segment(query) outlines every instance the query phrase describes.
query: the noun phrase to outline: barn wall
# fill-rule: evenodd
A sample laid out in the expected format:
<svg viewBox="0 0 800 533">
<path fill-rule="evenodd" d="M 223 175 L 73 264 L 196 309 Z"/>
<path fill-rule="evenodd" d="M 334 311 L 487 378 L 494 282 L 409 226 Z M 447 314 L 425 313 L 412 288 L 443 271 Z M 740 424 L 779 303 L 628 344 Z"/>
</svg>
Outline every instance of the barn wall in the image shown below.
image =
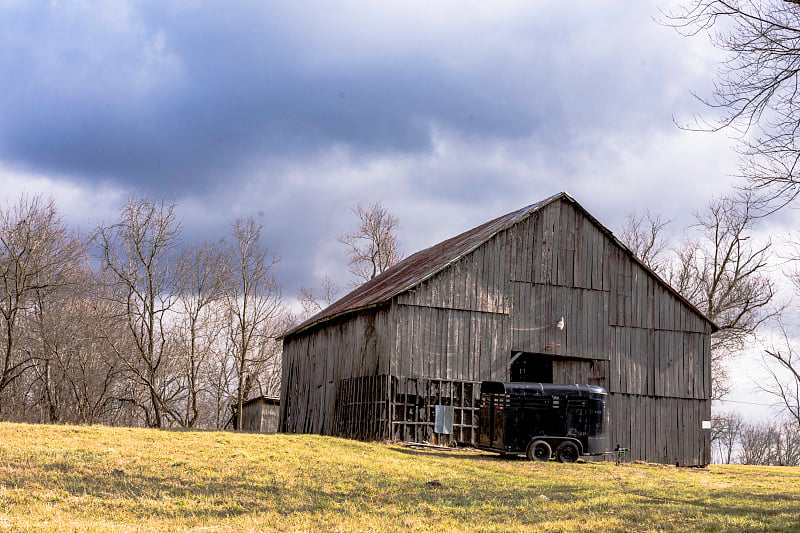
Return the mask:
<svg viewBox="0 0 800 533">
<path fill-rule="evenodd" d="M 534 283 L 514 281 L 509 284 L 513 300 L 511 350 L 523 352 L 594 359 L 608 359 L 608 305 L 609 293 L 605 291 L 555 286 Z M 566 326 L 560 330 L 555 326 L 563 318 Z"/>
<path fill-rule="evenodd" d="M 611 326 L 610 339 L 610 369 L 608 386 L 608 392 L 702 400 L 710 397 L 711 391 L 710 360 L 710 336 L 699 333 L 690 332 L 618 327 Z"/>
<path fill-rule="evenodd" d="M 562 201 L 552 203 L 507 231 L 512 247 L 506 260 L 510 276 L 506 293 L 509 297 L 512 328 L 511 351 L 571 358 L 554 363 L 554 381 L 573 382 L 568 378 L 590 378 L 580 382 L 598 384 L 610 391 L 613 443 L 630 448 L 633 459 L 685 464 L 707 464 L 709 456 L 708 430 L 701 430 L 701 421 L 710 419 L 710 325 L 618 246 L 570 202 Z M 565 322 L 563 331 L 555 327 L 562 316 Z M 590 359 L 592 366 L 580 363 L 580 359 Z"/>
<path fill-rule="evenodd" d="M 509 298 L 506 285 L 510 275 L 510 266 L 507 261 L 508 251 L 513 244 L 507 232 L 501 232 L 484 244 L 416 287 L 396 297 L 396 303 L 435 308 L 468 310 L 487 313 L 508 314 L 510 309 Z"/>
<path fill-rule="evenodd" d="M 610 443 L 612 448 L 618 445 L 629 449 L 629 459 L 687 466 L 707 465 L 710 461 L 710 431 L 702 429 L 702 420 L 710 420 L 711 400 L 702 400 L 620 394 L 609 394 L 608 407 L 613 417 L 611 426 Z"/>
<path fill-rule="evenodd" d="M 281 417 L 280 426 L 283 432 L 301 433 L 337 434 L 336 423 L 337 395 L 366 392 L 367 384 L 354 378 L 389 374 L 389 347 L 394 337 L 394 328 L 389 326 L 389 312 L 387 307 L 351 315 L 347 320 L 337 321 L 301 334 L 284 339 L 282 362 Z M 342 383 L 353 388 L 342 390 Z"/>
<path fill-rule="evenodd" d="M 584 215 L 569 203 L 562 201 L 551 203 L 506 231 L 513 245 L 510 251 L 510 279 L 515 281 L 605 291 L 610 289 L 609 250 L 613 246 L 605 235 Z"/>
<path fill-rule="evenodd" d="M 510 323 L 508 315 L 503 314 L 402 304 L 396 304 L 392 310 L 396 344 L 395 357 L 391 367 L 392 375 L 405 377 L 472 381 L 508 379 Z"/>
</svg>

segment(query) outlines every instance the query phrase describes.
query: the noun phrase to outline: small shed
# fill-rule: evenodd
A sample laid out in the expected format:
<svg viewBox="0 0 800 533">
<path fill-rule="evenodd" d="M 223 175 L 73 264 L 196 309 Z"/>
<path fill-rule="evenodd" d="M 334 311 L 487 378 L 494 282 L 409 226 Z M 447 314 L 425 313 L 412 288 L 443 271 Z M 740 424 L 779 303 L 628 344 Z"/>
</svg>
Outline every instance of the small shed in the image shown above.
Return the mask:
<svg viewBox="0 0 800 533">
<path fill-rule="evenodd" d="M 630 449 L 632 459 L 683 465 L 706 465 L 710 459 L 710 436 L 702 422 L 710 420 L 711 376 L 710 336 L 717 328 L 705 315 L 644 264 L 605 227 L 567 193 L 561 193 L 488 222 L 414 254 L 284 334 L 279 428 L 282 432 L 315 433 L 370 440 L 431 441 L 437 436 L 437 413 L 453 414 L 446 438 L 471 445 L 478 439 L 478 400 L 481 381 L 591 384 L 606 388 L 611 416 L 610 443 Z"/>
<path fill-rule="evenodd" d="M 278 398 L 274 398 L 263 396 L 250 399 L 243 403 L 243 431 L 258 433 L 277 433 L 278 429 L 280 402 Z"/>
</svg>

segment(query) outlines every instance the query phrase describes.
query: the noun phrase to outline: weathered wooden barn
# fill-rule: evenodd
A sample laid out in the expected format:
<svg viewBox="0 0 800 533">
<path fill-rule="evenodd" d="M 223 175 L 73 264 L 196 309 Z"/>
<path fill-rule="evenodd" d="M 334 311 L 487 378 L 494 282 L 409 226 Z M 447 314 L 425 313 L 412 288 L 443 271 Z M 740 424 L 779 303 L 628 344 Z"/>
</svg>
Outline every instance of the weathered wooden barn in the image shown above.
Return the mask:
<svg viewBox="0 0 800 533">
<path fill-rule="evenodd" d="M 711 416 L 710 336 L 716 326 L 639 260 L 568 194 L 562 193 L 492 221 L 412 255 L 284 335 L 280 431 L 334 435 L 367 440 L 432 440 L 437 406 L 449 406 L 452 417 L 451 440 L 473 444 L 477 438 L 479 384 L 483 380 L 595 384 L 607 389 L 611 414 L 610 442 L 630 449 L 632 459 L 683 465 L 706 465 L 710 458 L 709 432 L 701 427 Z"/>
</svg>

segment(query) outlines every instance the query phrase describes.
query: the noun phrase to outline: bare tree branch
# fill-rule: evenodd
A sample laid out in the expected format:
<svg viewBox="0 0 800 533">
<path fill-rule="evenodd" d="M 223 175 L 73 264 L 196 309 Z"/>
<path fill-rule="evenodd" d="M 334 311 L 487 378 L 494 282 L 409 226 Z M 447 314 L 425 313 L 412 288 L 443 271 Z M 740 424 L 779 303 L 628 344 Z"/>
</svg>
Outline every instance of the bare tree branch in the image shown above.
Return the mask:
<svg viewBox="0 0 800 533">
<path fill-rule="evenodd" d="M 711 201 L 706 210 L 696 216 L 696 237 L 685 239 L 677 251 L 678 260 L 667 274 L 668 281 L 721 328 L 712 339 L 712 350 L 722 358 L 742 348 L 760 326 L 780 311 L 772 307 L 775 294 L 774 283 L 767 270 L 772 242 L 754 243 L 753 238 L 753 226 L 757 216 L 753 214 L 750 194 L 736 197 L 725 197 Z"/>
<path fill-rule="evenodd" d="M 226 257 L 223 251 L 213 244 L 206 244 L 192 246 L 184 250 L 178 259 L 176 291 L 180 309 L 176 318 L 176 332 L 181 349 L 181 354 L 183 381 L 180 388 L 185 398 L 185 405 L 180 422 L 182 426 L 193 427 L 200 417 L 199 399 L 203 389 L 203 376 L 223 325 L 215 305 L 223 300 L 224 294 L 226 267 Z"/>
<path fill-rule="evenodd" d="M 227 333 L 232 354 L 236 379 L 236 398 L 237 428 L 242 428 L 243 416 L 243 404 L 252 390 L 260 388 L 263 392 L 263 383 L 279 381 L 274 376 L 280 374 L 280 351 L 276 338 L 283 327 L 281 320 L 283 314 L 282 291 L 273 273 L 273 268 L 279 259 L 269 257 L 268 251 L 260 245 L 261 227 L 251 218 L 245 220 L 239 219 L 233 225 L 232 231 L 233 241 L 228 245 L 229 255 L 229 269 L 228 282 L 225 288 L 225 302 L 228 316 Z"/>
<path fill-rule="evenodd" d="M 53 201 L 45 201 L 39 196 L 22 196 L 17 204 L 0 211 L 0 327 L 0 341 L 0 413 L 3 405 L 2 393 L 9 385 L 22 376 L 23 372 L 34 365 L 30 349 L 22 349 L 25 330 L 20 327 L 20 321 L 35 311 L 37 302 L 75 281 L 71 276 L 82 250 L 79 240 L 67 230 L 57 213 Z"/>
<path fill-rule="evenodd" d="M 378 202 L 366 208 L 359 204 L 352 211 L 359 219 L 359 227 L 357 231 L 338 235 L 337 240 L 346 246 L 346 253 L 349 259 L 349 271 L 361 281 L 368 281 L 398 262 L 402 258 L 397 239 L 394 233 L 399 226 L 399 220 L 392 215 Z"/>
<path fill-rule="evenodd" d="M 662 274 L 668 260 L 665 256 L 667 251 L 667 240 L 663 235 L 664 229 L 670 221 L 662 220 L 660 216 L 654 216 L 647 210 L 645 215 L 630 214 L 626 217 L 626 221 L 619 235 L 620 239 L 639 259 L 656 273 Z"/>
<path fill-rule="evenodd" d="M 145 199 L 138 200 L 130 199 L 123 206 L 118 223 L 111 227 L 98 227 L 94 240 L 100 250 L 102 265 L 110 282 L 110 297 L 129 333 L 127 340 L 106 336 L 110 346 L 136 379 L 146 389 L 149 400 L 147 417 L 156 428 L 166 426 L 167 419 L 176 420 L 181 419 L 169 401 L 174 392 L 174 377 L 171 373 L 171 356 L 165 322 L 175 302 L 174 254 L 180 242 L 180 227 L 175 214 L 175 204 L 163 201 L 155 202 Z M 136 349 L 131 351 L 128 342 Z"/>
<path fill-rule="evenodd" d="M 764 350 L 764 366 L 770 375 L 770 383 L 765 383 L 758 386 L 761 390 L 773 396 L 790 415 L 800 428 L 800 358 L 796 352 L 793 340 L 789 334 L 785 324 L 778 320 L 778 330 L 781 335 L 781 341 L 779 345 L 774 344 L 769 348 Z"/>
<path fill-rule="evenodd" d="M 710 120 L 696 119 L 692 128 L 710 131 L 725 129 L 733 130 L 740 135 L 741 172 L 753 190 L 758 192 L 777 209 L 795 199 L 800 192 L 797 167 L 800 150 L 800 96 L 798 90 L 800 63 L 800 10 L 794 1 L 726 0 L 694 0 L 682 9 L 667 14 L 664 22 L 686 35 L 706 34 L 715 46 L 727 55 L 718 69 L 713 94 L 707 98 L 698 97 L 716 116 Z"/>
<path fill-rule="evenodd" d="M 303 320 L 310 317 L 332 304 L 342 289 L 339 285 L 332 281 L 330 277 L 327 276 L 322 280 L 319 294 L 310 287 L 300 286 L 298 290 L 298 299 L 303 309 L 303 314 L 301 318 Z"/>
</svg>

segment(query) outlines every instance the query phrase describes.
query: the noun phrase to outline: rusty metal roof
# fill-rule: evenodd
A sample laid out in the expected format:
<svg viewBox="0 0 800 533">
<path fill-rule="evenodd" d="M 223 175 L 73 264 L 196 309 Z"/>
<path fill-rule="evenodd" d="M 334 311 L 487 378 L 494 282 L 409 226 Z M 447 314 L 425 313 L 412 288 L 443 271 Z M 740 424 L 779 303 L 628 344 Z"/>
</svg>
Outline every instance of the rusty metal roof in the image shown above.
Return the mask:
<svg viewBox="0 0 800 533">
<path fill-rule="evenodd" d="M 293 335 L 340 316 L 386 303 L 394 297 L 420 284 L 471 252 L 486 242 L 499 232 L 509 228 L 538 210 L 555 201 L 564 199 L 573 204 L 588 217 L 607 235 L 620 246 L 627 251 L 629 255 L 701 316 L 716 326 L 687 300 L 637 258 L 606 228 L 595 219 L 566 192 L 562 192 L 539 202 L 502 216 L 440 243 L 413 254 L 362 285 L 307 320 L 283 334 L 284 338 Z"/>
</svg>

